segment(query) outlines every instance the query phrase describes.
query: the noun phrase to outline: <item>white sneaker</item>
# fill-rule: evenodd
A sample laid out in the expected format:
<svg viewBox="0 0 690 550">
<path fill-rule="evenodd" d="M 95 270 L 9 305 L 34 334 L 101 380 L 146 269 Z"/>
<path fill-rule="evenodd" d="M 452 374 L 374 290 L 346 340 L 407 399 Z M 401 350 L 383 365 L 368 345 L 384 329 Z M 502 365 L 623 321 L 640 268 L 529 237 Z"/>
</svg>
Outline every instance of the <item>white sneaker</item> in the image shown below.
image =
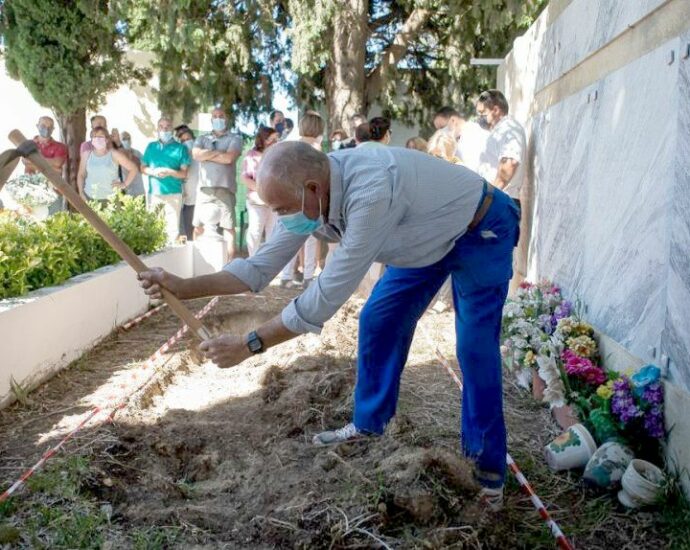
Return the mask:
<svg viewBox="0 0 690 550">
<path fill-rule="evenodd" d="M 503 508 L 504 491 L 503 487 L 497 488 L 482 487 L 479 494 L 480 502 L 486 506 L 491 512 L 500 512 Z"/>
<path fill-rule="evenodd" d="M 286 279 L 281 279 L 280 282 L 280 288 L 285 289 L 294 289 L 301 288 L 300 284 L 292 280 Z"/>
<path fill-rule="evenodd" d="M 312 440 L 314 445 L 326 445 L 348 441 L 366 435 L 360 432 L 359 432 L 353 423 L 350 423 L 342 428 L 330 431 L 325 431 L 315 435 Z"/>
</svg>

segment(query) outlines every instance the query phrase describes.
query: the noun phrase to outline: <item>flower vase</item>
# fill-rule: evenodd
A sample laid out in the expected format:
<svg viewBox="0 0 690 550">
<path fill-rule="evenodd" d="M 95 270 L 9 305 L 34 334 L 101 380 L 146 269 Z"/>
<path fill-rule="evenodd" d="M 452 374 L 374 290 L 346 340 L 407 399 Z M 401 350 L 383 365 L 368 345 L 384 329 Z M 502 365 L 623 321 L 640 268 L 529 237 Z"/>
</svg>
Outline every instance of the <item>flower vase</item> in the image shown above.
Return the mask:
<svg viewBox="0 0 690 550">
<path fill-rule="evenodd" d="M 539 402 L 542 402 L 544 397 L 544 393 L 546 386 L 545 382 L 539 375 L 538 371 L 534 368 L 532 371 L 532 392 L 533 398 Z"/>
<path fill-rule="evenodd" d="M 653 464 L 643 460 L 637 459 L 632 459 L 621 479 L 622 489 L 618 494 L 618 499 L 626 508 L 636 508 L 656 503 L 661 495 L 664 476 L 663 471 Z"/>
<path fill-rule="evenodd" d="M 597 449 L 586 465 L 583 477 L 585 481 L 592 485 L 607 489 L 613 488 L 621 479 L 624 473 L 633 459 L 634 455 L 631 449 L 619 441 L 608 441 Z"/>
<path fill-rule="evenodd" d="M 572 426 L 578 423 L 578 418 L 571 405 L 565 405 L 560 407 L 552 407 L 552 415 L 558 424 L 562 429 L 567 429 Z"/>
<path fill-rule="evenodd" d="M 555 471 L 565 470 L 584 467 L 593 455 L 596 450 L 596 444 L 593 438 L 583 424 L 575 424 L 569 428 L 545 447 L 545 458 L 550 468 Z"/>
</svg>

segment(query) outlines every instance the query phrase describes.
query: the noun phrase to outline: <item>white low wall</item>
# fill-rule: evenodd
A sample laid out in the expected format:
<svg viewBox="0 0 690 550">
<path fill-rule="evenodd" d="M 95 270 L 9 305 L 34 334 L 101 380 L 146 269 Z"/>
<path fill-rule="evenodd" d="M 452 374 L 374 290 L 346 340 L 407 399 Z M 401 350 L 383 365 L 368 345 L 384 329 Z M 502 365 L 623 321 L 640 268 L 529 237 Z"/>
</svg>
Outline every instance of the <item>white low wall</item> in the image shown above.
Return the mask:
<svg viewBox="0 0 690 550">
<path fill-rule="evenodd" d="M 146 310 L 149 300 L 140 288 L 132 269 L 123 262 L 72 278 L 61 286 L 41 289 L 19 298 L 0 301 L 0 409 L 15 400 L 9 384 L 12 376 L 24 388 L 33 389 L 80 356 L 119 325 Z M 179 276 L 188 277 L 194 275 L 193 244 L 171 248 L 144 258 L 148 265 L 162 267 Z"/>
</svg>

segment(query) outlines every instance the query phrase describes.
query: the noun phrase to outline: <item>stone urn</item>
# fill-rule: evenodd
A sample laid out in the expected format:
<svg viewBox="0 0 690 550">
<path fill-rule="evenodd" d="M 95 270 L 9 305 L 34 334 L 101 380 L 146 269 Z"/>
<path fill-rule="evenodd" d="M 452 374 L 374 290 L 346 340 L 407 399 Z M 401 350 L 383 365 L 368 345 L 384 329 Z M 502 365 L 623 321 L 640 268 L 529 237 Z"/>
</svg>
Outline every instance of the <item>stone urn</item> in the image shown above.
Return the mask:
<svg viewBox="0 0 690 550">
<path fill-rule="evenodd" d="M 552 470 L 557 471 L 579 468 L 584 467 L 593 455 L 597 447 L 594 439 L 585 426 L 581 424 L 574 424 L 545 447 L 545 458 L 547 463 Z"/>
<path fill-rule="evenodd" d="M 618 499 L 626 508 L 636 508 L 655 504 L 659 499 L 663 490 L 664 475 L 662 470 L 650 462 L 638 459 L 633 459 L 628 466 L 621 479 L 622 489 L 618 494 Z"/>
<path fill-rule="evenodd" d="M 620 441 L 608 441 L 601 445 L 594 453 L 586 465 L 583 477 L 587 483 L 601 488 L 608 489 L 612 488 L 619 483 L 625 471 L 634 457 L 632 450 Z"/>
</svg>

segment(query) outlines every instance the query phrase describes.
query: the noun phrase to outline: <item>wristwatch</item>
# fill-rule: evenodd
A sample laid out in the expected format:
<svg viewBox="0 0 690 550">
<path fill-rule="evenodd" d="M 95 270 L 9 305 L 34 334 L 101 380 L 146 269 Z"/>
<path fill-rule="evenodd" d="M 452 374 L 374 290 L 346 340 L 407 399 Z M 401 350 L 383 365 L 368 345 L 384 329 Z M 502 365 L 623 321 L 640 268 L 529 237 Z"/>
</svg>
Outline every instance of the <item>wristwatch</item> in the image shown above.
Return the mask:
<svg viewBox="0 0 690 550">
<path fill-rule="evenodd" d="M 253 331 L 248 334 L 247 340 L 247 346 L 249 350 L 252 354 L 256 354 L 263 353 L 265 350 L 263 342 L 256 332 L 257 331 Z"/>
</svg>

